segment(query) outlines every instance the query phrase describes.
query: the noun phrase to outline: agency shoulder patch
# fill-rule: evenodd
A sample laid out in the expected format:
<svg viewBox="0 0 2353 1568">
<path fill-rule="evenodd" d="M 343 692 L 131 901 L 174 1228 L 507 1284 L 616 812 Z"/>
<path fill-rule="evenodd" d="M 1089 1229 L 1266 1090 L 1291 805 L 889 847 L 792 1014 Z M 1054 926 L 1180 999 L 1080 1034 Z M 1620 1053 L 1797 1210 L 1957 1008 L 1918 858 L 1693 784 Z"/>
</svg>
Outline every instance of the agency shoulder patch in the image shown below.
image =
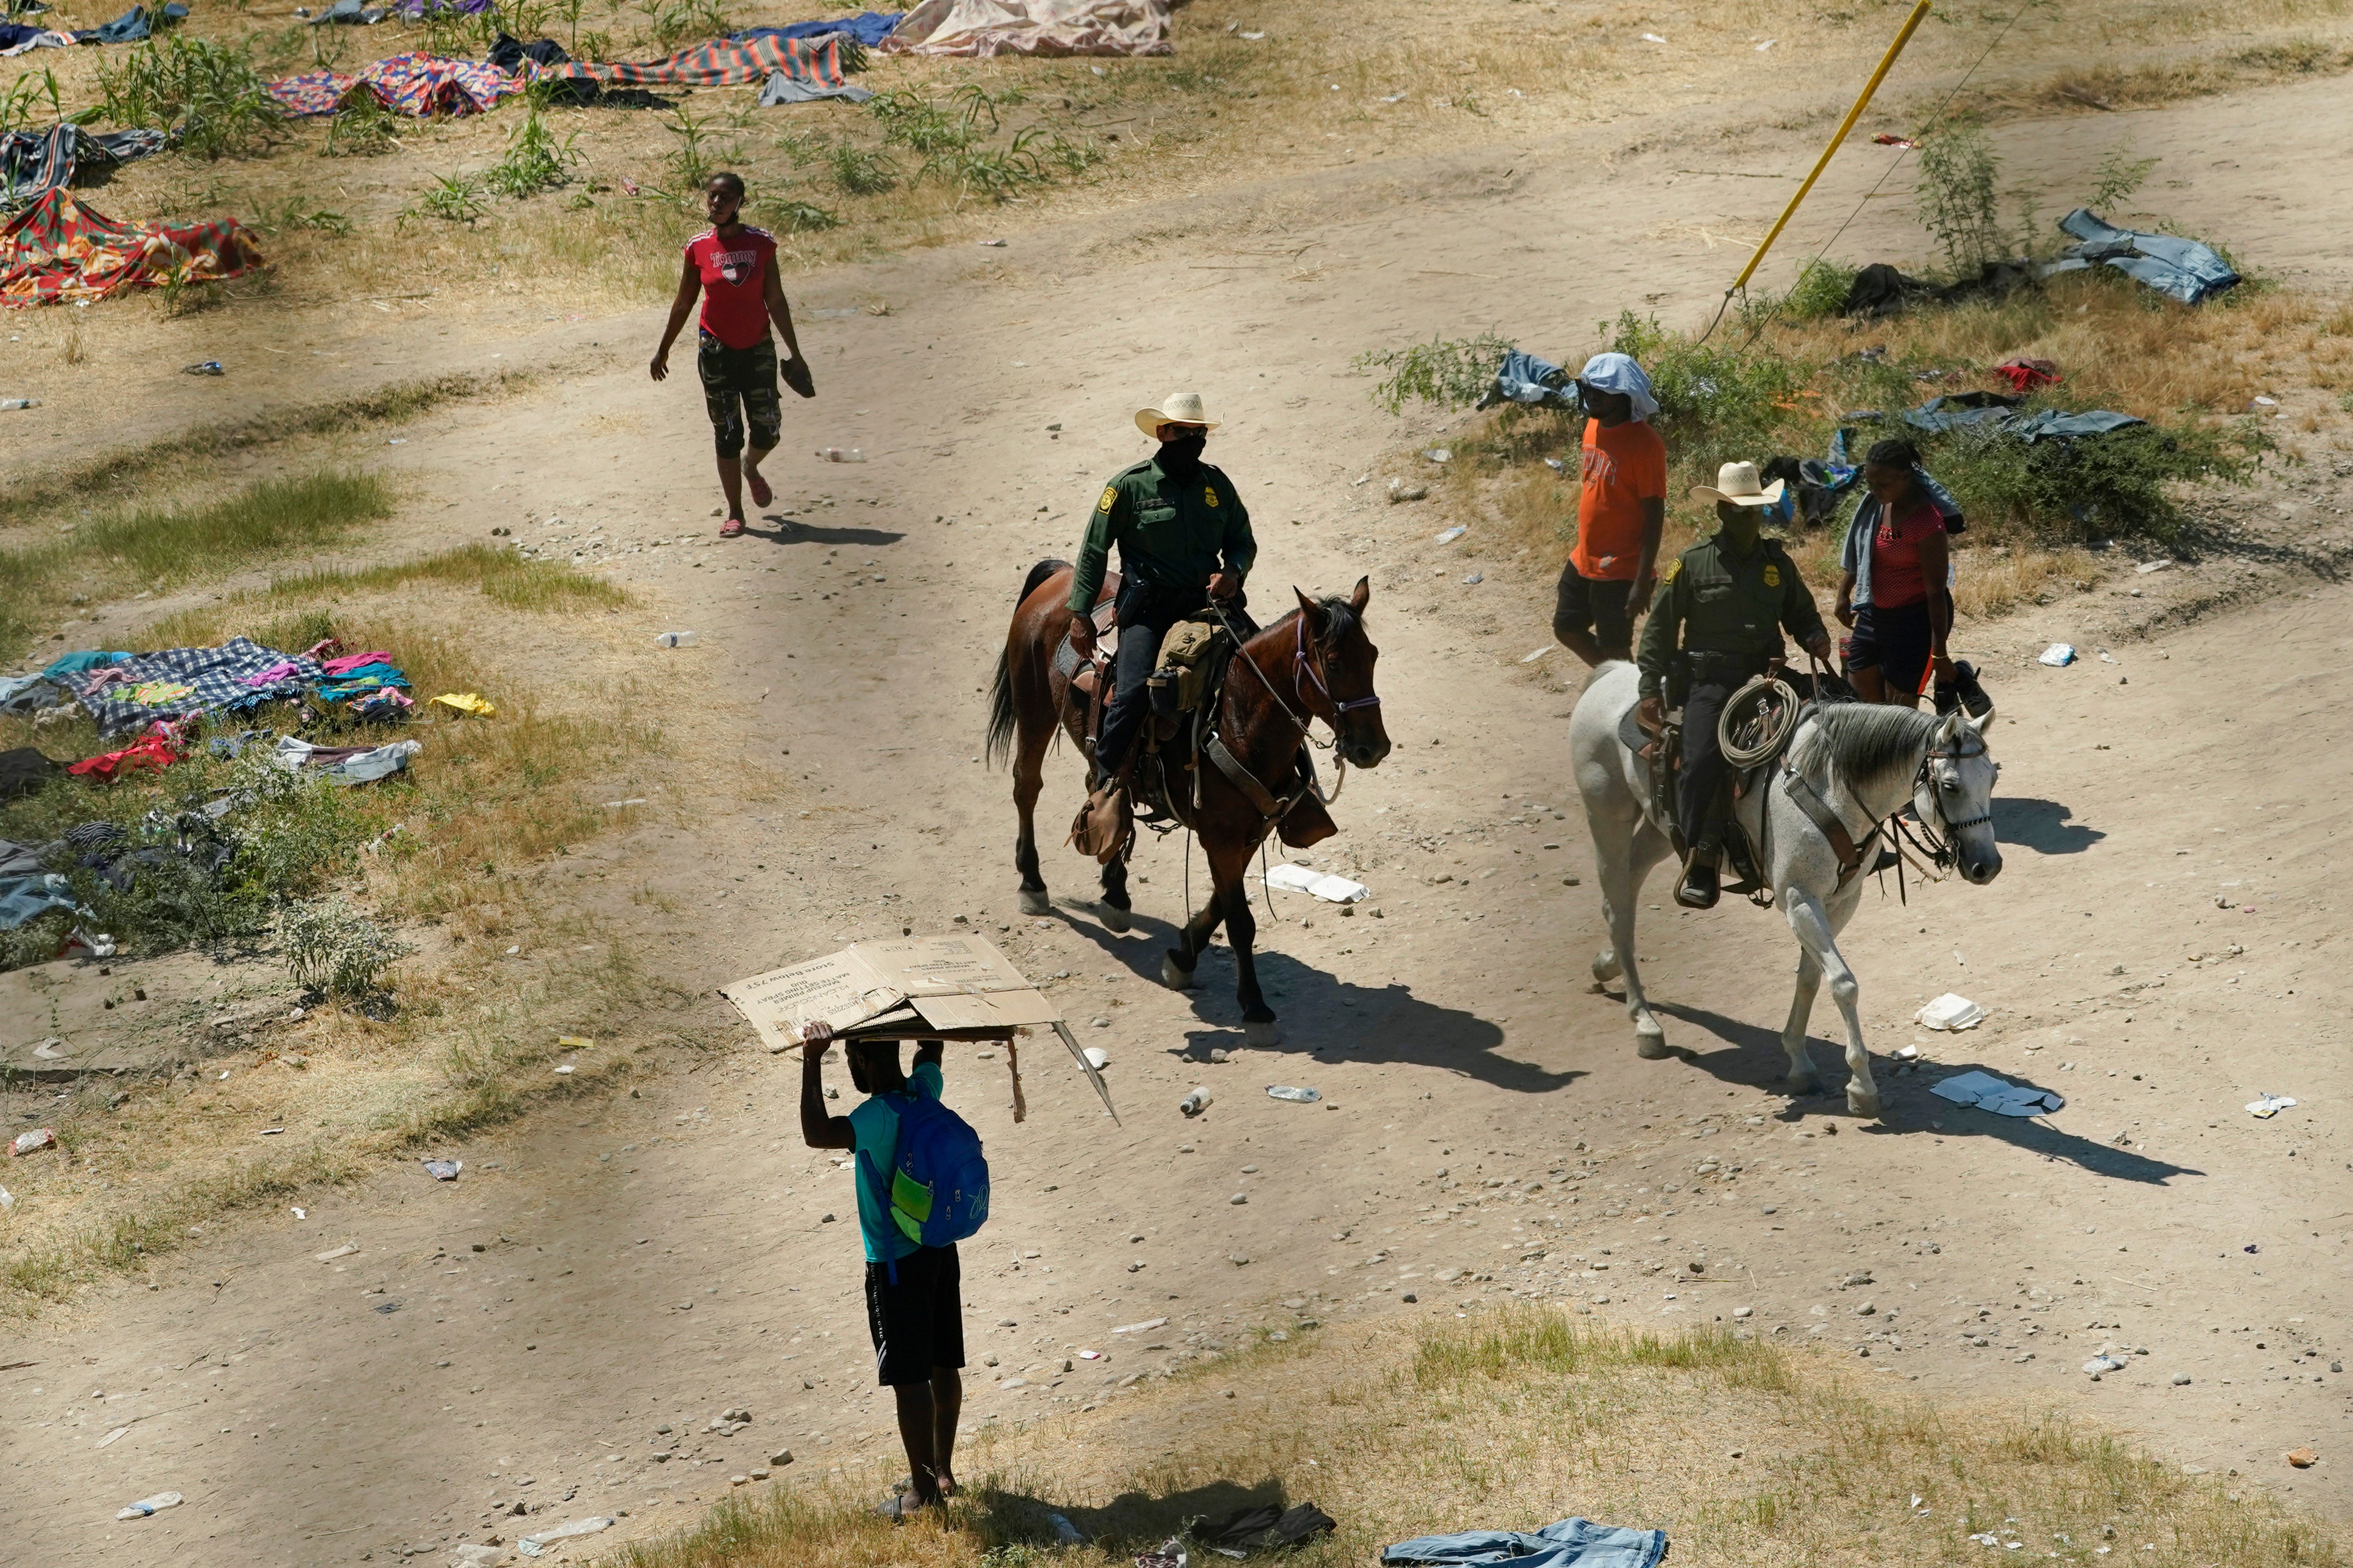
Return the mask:
<svg viewBox="0 0 2353 1568">
<path fill-rule="evenodd" d="M 1671 584 L 1679 574 L 1683 563 L 1682 558 L 1679 556 L 1668 563 L 1663 572 L 1661 580 L 1662 584 Z"/>
<path fill-rule="evenodd" d="M 1113 510 L 1119 493 L 1117 486 L 1114 484 L 1106 486 L 1100 499 L 1096 509 L 1098 512 L 1107 514 Z"/>
</svg>

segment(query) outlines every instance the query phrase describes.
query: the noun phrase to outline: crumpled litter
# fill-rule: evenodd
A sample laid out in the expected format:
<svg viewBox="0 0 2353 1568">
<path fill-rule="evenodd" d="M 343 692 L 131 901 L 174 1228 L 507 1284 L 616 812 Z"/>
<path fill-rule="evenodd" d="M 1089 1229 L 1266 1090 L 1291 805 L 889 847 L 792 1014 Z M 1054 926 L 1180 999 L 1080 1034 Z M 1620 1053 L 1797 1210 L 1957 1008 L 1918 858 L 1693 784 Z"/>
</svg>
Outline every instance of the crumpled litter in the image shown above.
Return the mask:
<svg viewBox="0 0 2353 1568">
<path fill-rule="evenodd" d="M 428 701 L 428 706 L 443 706 L 459 714 L 486 718 L 496 717 L 497 710 L 493 704 L 476 693 L 447 693 L 435 696 Z"/>
<path fill-rule="evenodd" d="M 2013 1085 L 1982 1070 L 1971 1070 L 1942 1080 L 1931 1087 L 1931 1093 L 1957 1103 L 2008 1116 L 2026 1118 L 2063 1110 L 2065 1100 L 2054 1092 L 2027 1085 Z"/>
<path fill-rule="evenodd" d="M 1989 1015 L 1983 1006 L 1956 994 L 1947 993 L 1938 996 L 1924 1006 L 1917 1015 L 1917 1020 L 1924 1027 L 1938 1031 L 1959 1032 L 1975 1026 Z"/>
<path fill-rule="evenodd" d="M 2264 1094 L 2247 1104 L 2245 1108 L 2248 1112 L 2258 1119 L 2269 1119 L 2283 1110 L 2295 1107 L 2298 1102 L 2295 1098 Z"/>
<path fill-rule="evenodd" d="M 542 1554 L 548 1544 L 558 1541 L 596 1533 L 612 1527 L 617 1520 L 608 1516 L 596 1516 L 575 1521 L 558 1528 L 535 1532 L 522 1537 L 517 1542 L 517 1548 L 526 1556 L 536 1557 Z"/>
<path fill-rule="evenodd" d="M 2075 661 L 2077 653 L 2072 645 L 2060 643 L 2050 646 L 2038 658 L 2038 663 L 2053 668 L 2064 667 Z"/>
<path fill-rule="evenodd" d="M 455 1182 L 463 1169 L 463 1161 L 435 1159 L 427 1159 L 420 1162 L 424 1169 L 435 1179 L 441 1182 Z"/>
<path fill-rule="evenodd" d="M 20 1157 L 43 1148 L 55 1146 L 57 1138 L 53 1129 L 44 1127 L 28 1130 L 17 1135 L 10 1143 L 11 1157 Z"/>
<path fill-rule="evenodd" d="M 147 1517 L 163 1510 L 179 1506 L 184 1500 L 182 1494 L 174 1491 L 164 1491 L 130 1504 L 120 1510 L 116 1516 L 119 1521 Z"/>
</svg>

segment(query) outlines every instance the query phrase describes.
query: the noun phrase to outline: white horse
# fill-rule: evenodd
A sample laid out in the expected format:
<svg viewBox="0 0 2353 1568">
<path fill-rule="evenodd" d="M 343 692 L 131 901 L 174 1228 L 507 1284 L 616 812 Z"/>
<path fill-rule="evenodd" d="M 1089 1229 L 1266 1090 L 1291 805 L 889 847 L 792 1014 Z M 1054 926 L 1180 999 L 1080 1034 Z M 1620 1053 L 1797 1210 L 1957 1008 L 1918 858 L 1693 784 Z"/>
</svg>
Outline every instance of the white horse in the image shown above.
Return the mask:
<svg viewBox="0 0 2353 1568">
<path fill-rule="evenodd" d="M 1790 1063 L 1786 1085 L 1800 1095 L 1819 1087 L 1805 1040 L 1809 1018 L 1825 974 L 1847 1026 L 1848 1108 L 1859 1116 L 1877 1118 L 1881 1105 L 1857 1012 L 1858 983 L 1835 942 L 1858 905 L 1863 881 L 1876 858 L 1883 823 L 1910 798 L 1921 824 L 1947 845 L 1963 878 L 1978 886 L 1993 880 L 2003 865 L 1990 818 L 1990 796 L 1999 771 L 1982 737 L 1994 714 L 1977 721 L 1959 712 L 1947 718 L 1896 705 L 1836 704 L 1815 709 L 1800 724 L 1779 763 L 1768 764 L 1765 788 L 1751 788 L 1736 805 L 1735 816 L 1751 846 L 1762 846 L 1763 873 L 1800 947 L 1794 994 L 1781 1039 Z M 1641 988 L 1634 948 L 1636 900 L 1647 874 L 1672 851 L 1666 826 L 1652 815 L 1644 763 L 1620 741 L 1620 722 L 1639 700 L 1636 667 L 1615 660 L 1598 668 L 1573 712 L 1569 735 L 1574 769 L 1593 840 L 1610 943 L 1591 964 L 1598 984 L 1622 976 L 1640 1056 L 1654 1059 L 1671 1055 Z M 1789 787 L 1793 777 L 1841 824 L 1852 845 L 1849 865 Z"/>
</svg>

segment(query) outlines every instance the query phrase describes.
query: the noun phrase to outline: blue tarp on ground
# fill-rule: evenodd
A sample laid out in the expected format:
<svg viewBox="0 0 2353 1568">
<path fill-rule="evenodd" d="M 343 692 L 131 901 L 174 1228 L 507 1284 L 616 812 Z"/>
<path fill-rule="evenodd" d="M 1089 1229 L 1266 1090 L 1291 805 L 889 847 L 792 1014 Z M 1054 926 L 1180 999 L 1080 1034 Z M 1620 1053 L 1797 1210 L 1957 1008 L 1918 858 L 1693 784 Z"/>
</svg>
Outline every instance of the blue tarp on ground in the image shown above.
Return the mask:
<svg viewBox="0 0 2353 1568">
<path fill-rule="evenodd" d="M 1579 1518 L 1568 1518 L 1534 1533 L 1487 1530 L 1419 1538 L 1385 1547 L 1380 1561 L 1385 1565 L 1444 1564 L 1451 1568 L 1657 1568 L 1668 1551 L 1668 1539 L 1663 1531 L 1602 1525 Z"/>
<path fill-rule="evenodd" d="M 2068 248 L 2063 259 L 2041 269 L 2045 276 L 2063 271 L 2086 269 L 2095 262 L 2102 262 L 2168 296 L 2192 306 L 2237 284 L 2242 279 L 2217 252 L 2197 242 L 2166 235 L 2123 229 L 2108 224 L 2086 209 L 2077 208 L 2060 220 L 2061 229 L 2083 243 Z"/>
<path fill-rule="evenodd" d="M 754 27 L 731 36 L 732 41 L 745 42 L 766 37 L 786 38 L 819 37 L 833 34 L 847 34 L 865 47 L 875 47 L 897 26 L 904 13 L 885 14 L 868 11 L 854 16 L 812 20 L 783 26 Z"/>
</svg>

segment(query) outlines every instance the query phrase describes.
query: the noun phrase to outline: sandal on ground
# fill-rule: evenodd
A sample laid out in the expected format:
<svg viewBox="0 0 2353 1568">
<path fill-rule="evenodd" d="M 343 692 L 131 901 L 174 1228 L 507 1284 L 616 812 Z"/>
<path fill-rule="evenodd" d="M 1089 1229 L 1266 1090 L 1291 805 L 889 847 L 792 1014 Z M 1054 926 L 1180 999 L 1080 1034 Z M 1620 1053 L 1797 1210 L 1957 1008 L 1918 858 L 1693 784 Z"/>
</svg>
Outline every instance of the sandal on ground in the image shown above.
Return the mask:
<svg viewBox="0 0 2353 1568">
<path fill-rule="evenodd" d="M 744 521 L 740 517 L 729 517 L 723 522 L 719 533 L 721 538 L 733 538 L 742 535 L 745 530 Z"/>
<path fill-rule="evenodd" d="M 744 477 L 748 486 L 752 500 L 755 507 L 765 508 L 772 503 L 774 496 L 772 486 L 755 470 L 745 470 Z"/>
</svg>

